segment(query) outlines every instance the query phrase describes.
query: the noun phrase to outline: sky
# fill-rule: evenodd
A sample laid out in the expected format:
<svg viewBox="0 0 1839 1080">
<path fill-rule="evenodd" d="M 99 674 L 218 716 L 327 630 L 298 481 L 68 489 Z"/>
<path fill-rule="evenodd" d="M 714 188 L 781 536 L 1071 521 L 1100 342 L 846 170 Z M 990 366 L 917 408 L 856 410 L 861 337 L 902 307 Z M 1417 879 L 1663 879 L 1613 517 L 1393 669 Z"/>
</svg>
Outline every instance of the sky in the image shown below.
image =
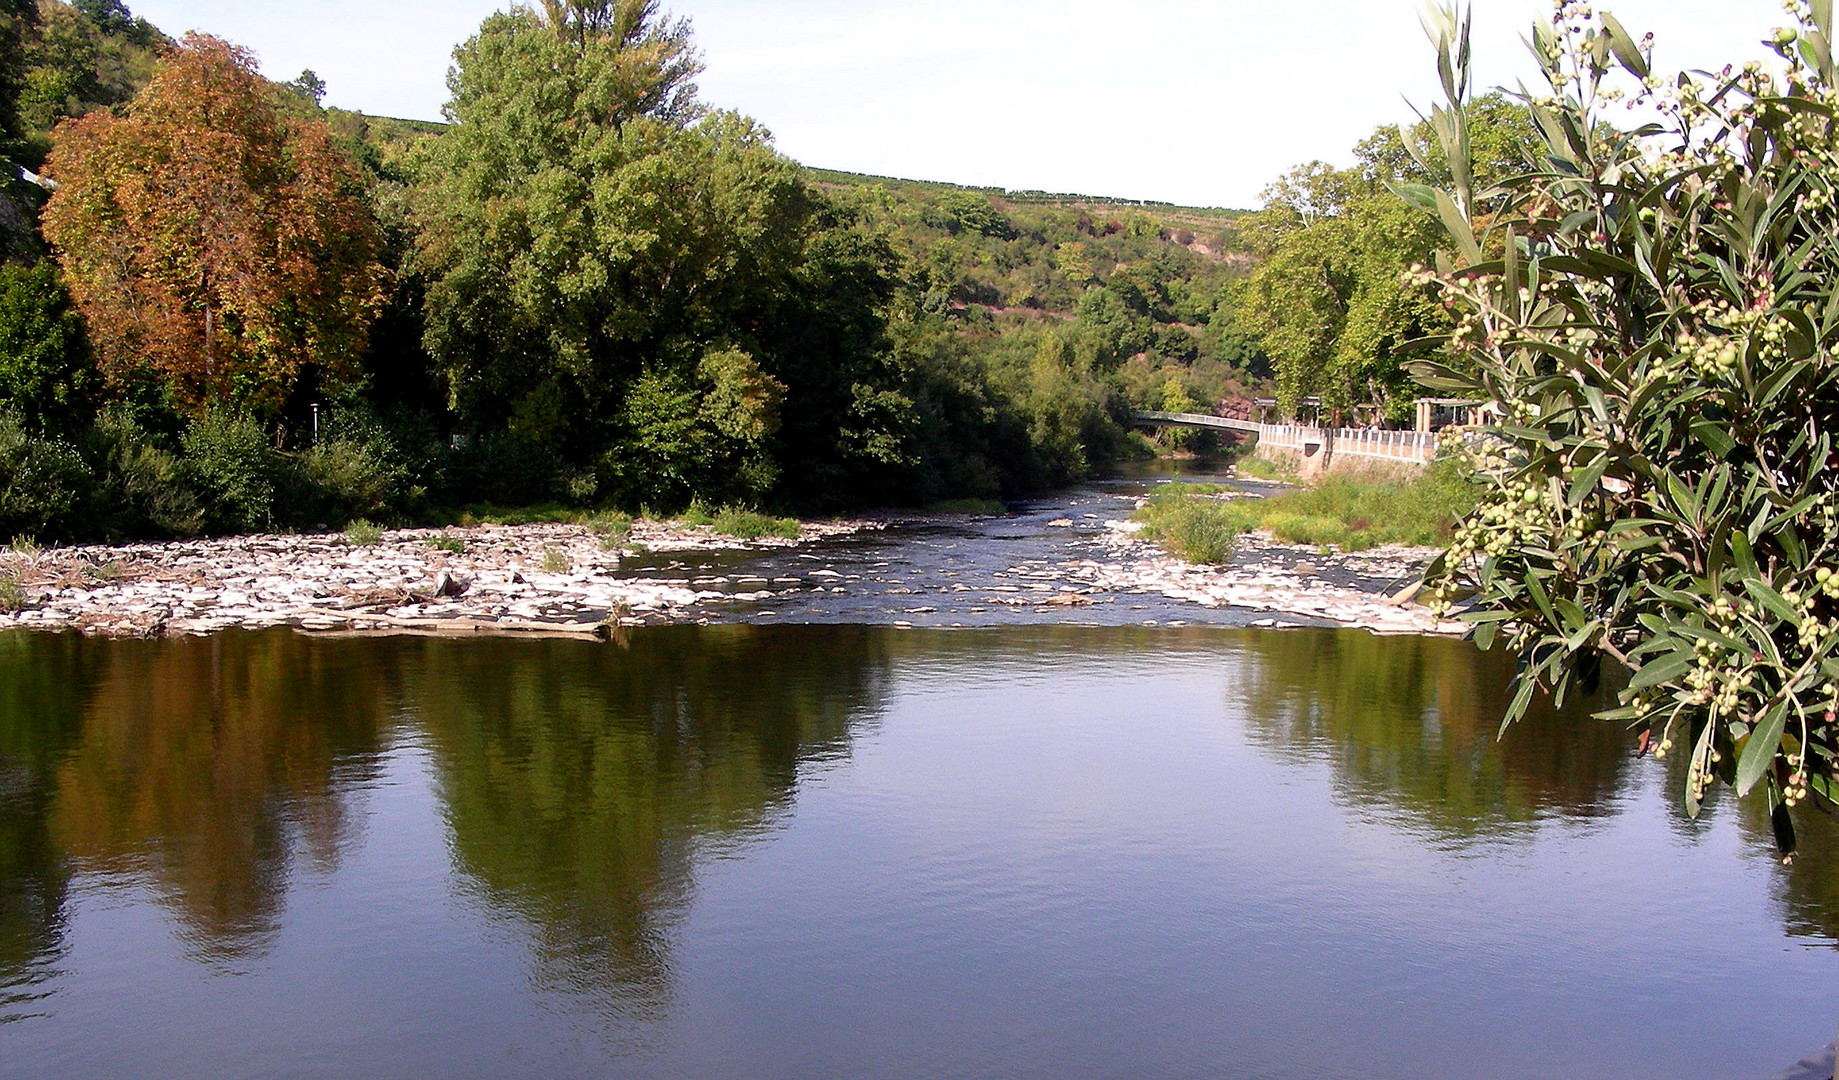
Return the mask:
<svg viewBox="0 0 1839 1080">
<path fill-rule="evenodd" d="M 1255 207 L 1264 186 L 1298 164 L 1318 159 L 1345 165 L 1355 143 L 1380 125 L 1405 121 L 1435 100 L 1434 58 L 1418 24 L 1418 0 L 692 0 L 664 0 L 671 13 L 691 18 L 707 69 L 699 80 L 705 102 L 752 115 L 775 133 L 780 151 L 808 165 L 881 175 L 1208 206 Z M 269 78 L 287 79 L 310 67 L 327 83 L 327 104 L 382 115 L 439 119 L 451 53 L 503 0 L 128 0 L 132 10 L 174 35 L 197 28 L 253 49 Z M 1619 0 L 1609 6 L 1635 36 L 1654 31 L 1660 70 L 1712 67 L 1765 55 L 1758 41 L 1787 18 L 1777 0 Z M 1481 87 L 1531 81 L 1534 70 L 1520 40 L 1549 0 L 1476 0 L 1473 45 Z"/>
</svg>

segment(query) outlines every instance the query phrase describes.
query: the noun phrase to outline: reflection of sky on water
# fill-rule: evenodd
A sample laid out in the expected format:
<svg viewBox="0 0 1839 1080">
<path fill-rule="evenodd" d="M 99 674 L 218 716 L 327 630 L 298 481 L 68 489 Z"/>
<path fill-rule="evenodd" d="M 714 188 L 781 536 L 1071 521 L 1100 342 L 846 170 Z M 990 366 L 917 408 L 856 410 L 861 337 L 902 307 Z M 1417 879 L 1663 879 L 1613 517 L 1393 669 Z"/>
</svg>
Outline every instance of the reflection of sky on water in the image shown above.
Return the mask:
<svg viewBox="0 0 1839 1080">
<path fill-rule="evenodd" d="M 1831 943 L 1839 894 L 1769 858 L 1766 823 L 1727 804 L 1682 825 L 1666 764 L 1632 760 L 1619 730 L 1550 715 L 1495 743 L 1500 669 L 1457 643 L 1342 633 L 1044 627 L 934 633 L 855 627 L 666 629 L 636 633 L 628 649 L 571 642 L 308 642 L 283 634 L 221 639 L 247 677 L 240 691 L 96 700 L 167 702 L 146 730 L 206 732 L 227 751 L 207 784 L 165 774 L 200 758 L 136 749 L 133 724 L 76 711 L 37 792 L 52 845 L 86 837 L 80 859 L 64 858 L 56 915 L 38 930 L 49 995 L 0 1031 L 0 1062 L 24 1075 L 287 1076 L 1303 1076 L 1489 1076 L 1764 1077 L 1814 1046 L 1839 1012 L 1839 950 L 1793 946 Z M 208 643 L 85 643 L 59 677 L 104 688 L 123 673 L 188 682 L 212 670 Z M 239 842 L 201 848 L 153 826 L 178 822 L 217 837 L 246 804 L 264 807 L 279 843 L 265 863 Z M 257 944 L 209 899 L 266 895 Z M 0 753 L 21 761 L 27 722 L 0 707 Z M 172 710 L 198 700 L 248 705 L 249 713 Z M 292 685 L 293 714 L 281 725 L 265 711 Z M 1809 846 L 1831 843 L 1833 829 L 1809 820 Z M 1731 1009 L 1771 986 L 1770 1009 Z"/>
</svg>

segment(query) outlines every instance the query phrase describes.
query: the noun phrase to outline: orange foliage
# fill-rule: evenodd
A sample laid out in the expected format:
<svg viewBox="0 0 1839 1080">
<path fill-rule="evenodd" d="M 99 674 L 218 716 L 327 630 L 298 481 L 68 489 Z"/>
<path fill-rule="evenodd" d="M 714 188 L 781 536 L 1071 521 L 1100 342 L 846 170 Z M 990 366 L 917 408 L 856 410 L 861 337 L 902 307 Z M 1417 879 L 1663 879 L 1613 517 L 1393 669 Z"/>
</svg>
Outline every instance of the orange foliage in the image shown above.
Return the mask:
<svg viewBox="0 0 1839 1080">
<path fill-rule="evenodd" d="M 192 34 L 164 60 L 150 84 L 120 118 L 103 110 L 59 124 L 46 172 L 61 185 L 43 212 L 43 232 L 56 248 L 107 375 L 117 383 L 147 367 L 167 379 L 178 402 L 194 409 L 218 397 L 274 408 L 307 365 L 319 365 L 335 376 L 351 374 L 383 296 L 377 234 L 358 172 L 321 123 L 291 119 L 281 112 L 275 89 L 258 75 L 250 53 L 213 37 Z"/>
</svg>

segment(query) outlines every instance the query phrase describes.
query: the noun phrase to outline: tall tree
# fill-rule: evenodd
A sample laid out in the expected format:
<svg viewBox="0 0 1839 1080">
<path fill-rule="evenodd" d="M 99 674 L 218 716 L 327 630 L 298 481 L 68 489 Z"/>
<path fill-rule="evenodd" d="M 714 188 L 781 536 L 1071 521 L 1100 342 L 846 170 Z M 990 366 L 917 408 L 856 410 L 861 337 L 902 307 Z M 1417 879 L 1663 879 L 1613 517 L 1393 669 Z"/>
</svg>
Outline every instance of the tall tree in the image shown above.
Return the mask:
<svg viewBox="0 0 1839 1080">
<path fill-rule="evenodd" d="M 885 460 L 892 452 L 883 436 L 901 406 L 878 395 L 894 377 L 884 366 L 879 307 L 889 295 L 886 249 L 850 233 L 848 218 L 807 185 L 796 166 L 773 152 L 767 132 L 743 117 L 715 113 L 692 126 L 687 43 L 650 21 L 603 23 L 604 6 L 559 5 L 542 15 L 522 9 L 494 16 L 457 52 L 448 115 L 457 125 L 432 147 L 421 199 L 418 269 L 429 278 L 427 348 L 444 370 L 461 420 L 481 436 L 502 433 L 550 445 L 580 465 L 595 464 L 609 493 L 630 499 L 762 498 L 781 476 L 833 485 L 842 462 Z M 650 20 L 654 6 L 627 4 L 618 10 Z"/>
<path fill-rule="evenodd" d="M 693 80 L 702 68 L 687 19 L 667 20 L 661 13 L 658 0 L 541 0 L 541 19 L 557 38 L 585 51 L 591 47 L 602 53 L 603 67 L 597 77 L 613 92 L 616 104 L 605 112 L 601 121 L 617 128 L 635 116 L 647 115 L 682 124 L 702 114 Z"/>
<path fill-rule="evenodd" d="M 10 164 L 17 149 L 17 142 L 24 134 L 18 109 L 25 76 L 24 48 L 28 31 L 36 24 L 37 10 L 34 0 L 0 0 L 0 164 Z"/>
<path fill-rule="evenodd" d="M 1447 318 L 1427 288 L 1400 278 L 1415 263 L 1428 263 L 1441 233 L 1438 225 L 1392 194 L 1392 184 L 1449 184 L 1448 160 L 1437 147 L 1427 122 L 1410 129 L 1383 127 L 1356 147 L 1356 166 L 1340 170 L 1316 161 L 1292 171 L 1265 191 L 1266 205 L 1245 230 L 1265 257 L 1238 294 L 1239 327 L 1259 338 L 1274 363 L 1280 399 L 1291 405 L 1304 396 L 1319 395 L 1330 409 L 1377 403 L 1396 419 L 1404 419 L 1416 389 L 1402 368 L 1401 344 L 1447 330 Z M 1468 168 L 1480 186 L 1528 171 L 1536 157 L 1534 132 L 1525 108 L 1493 93 L 1470 105 L 1466 114 L 1470 134 Z"/>
<path fill-rule="evenodd" d="M 266 409 L 276 408 L 304 369 L 314 365 L 335 378 L 351 374 L 382 296 L 376 234 L 357 171 L 321 123 L 292 120 L 280 110 L 275 89 L 259 77 L 250 53 L 213 38 L 190 34 L 121 117 L 101 111 L 58 125 L 47 171 L 60 185 L 44 212 L 44 232 L 63 262 L 71 292 L 85 317 L 104 372 L 117 383 L 145 366 L 167 379 L 178 402 L 191 407 L 224 398 Z"/>
</svg>

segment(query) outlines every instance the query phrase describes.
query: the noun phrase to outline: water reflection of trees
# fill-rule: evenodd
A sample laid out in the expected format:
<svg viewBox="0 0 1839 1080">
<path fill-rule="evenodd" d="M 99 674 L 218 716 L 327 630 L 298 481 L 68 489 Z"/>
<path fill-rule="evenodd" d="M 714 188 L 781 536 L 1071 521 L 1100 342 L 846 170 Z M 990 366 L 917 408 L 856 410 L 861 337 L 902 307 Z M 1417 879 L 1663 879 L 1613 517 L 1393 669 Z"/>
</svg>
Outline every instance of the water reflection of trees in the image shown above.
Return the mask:
<svg viewBox="0 0 1839 1080">
<path fill-rule="evenodd" d="M 1629 736 L 1619 726 L 1588 718 L 1589 709 L 1567 709 L 1562 716 L 1539 704 L 1503 738 L 1497 738 L 1512 661 L 1501 654 L 1482 654 L 1463 642 L 1423 637 L 1380 637 L 1357 631 L 1293 631 L 1240 636 L 1247 682 L 1231 692 L 1241 696 L 1254 739 L 1300 764 L 1330 763 L 1340 791 L 1354 800 L 1400 806 L 1445 837 L 1466 838 L 1549 813 L 1583 816 L 1597 815 L 1618 786 L 1630 757 Z"/>
<path fill-rule="evenodd" d="M 884 701 L 891 664 L 945 660 L 947 669 L 1005 658 L 1043 665 L 1061 653 L 1112 658 L 1189 646 L 1236 657 L 1244 679 L 1232 692 L 1254 738 L 1273 753 L 1309 767 L 1327 761 L 1344 798 L 1405 809 L 1439 838 L 1461 840 L 1548 815 L 1601 813 L 1628 770 L 1628 737 L 1616 725 L 1538 711 L 1496 742 L 1507 663 L 1452 641 L 1334 632 L 1238 633 L 1024 627 L 996 633 L 912 634 L 858 627 L 682 628 L 638 633 L 627 648 L 570 642 L 309 639 L 286 633 L 148 642 L 107 642 L 70 635 L 0 635 L 0 1019 L 31 1007 L 19 1002 L 58 951 L 71 867 L 126 875 L 150 883 L 203 958 L 240 957 L 260 948 L 277 922 L 294 867 L 332 868 L 353 832 L 351 786 L 376 765 L 394 716 L 413 716 L 426 731 L 459 871 L 498 909 L 531 928 L 540 978 L 616 1009 L 650 1010 L 668 994 L 669 935 L 689 901 L 697 856 L 768 831 L 790 805 L 802 769 L 815 759 L 847 753 L 853 731 Z M 1797 862 L 1773 869 L 1790 933 L 1839 939 L 1839 822 L 1806 812 Z M 1773 843 L 1761 800 L 1746 800 L 1733 811 L 1757 858 L 1768 858 Z"/>
<path fill-rule="evenodd" d="M 626 650 L 568 642 L 527 643 L 514 659 L 459 643 L 431 644 L 406 691 L 431 737 L 458 867 L 483 888 L 493 909 L 521 914 L 536 934 L 540 980 L 585 992 L 610 1011 L 645 1014 L 662 1004 L 668 990 L 668 936 L 691 896 L 693 860 L 704 847 L 760 834 L 790 805 L 801 762 L 845 751 L 853 722 L 878 706 L 885 676 L 884 633 L 861 627 L 802 628 L 684 627 L 636 634 Z"/>
<path fill-rule="evenodd" d="M 234 957 L 259 949 L 275 925 L 291 863 L 302 856 L 320 869 L 331 869 L 349 830 L 343 786 L 333 782 L 344 762 L 374 762 L 393 695 L 393 651 L 373 643 L 311 642 L 289 633 L 115 644 L 86 676 L 81 732 L 56 770 L 49 832 L 62 856 L 92 870 L 144 876 L 179 918 L 188 943 L 206 957 Z"/>
<path fill-rule="evenodd" d="M 34 969 L 59 951 L 62 910 L 68 877 L 64 862 L 47 828 L 55 767 L 81 728 L 80 698 L 71 692 L 99 659 L 100 645 L 76 635 L 33 635 L 0 633 L 0 1019 L 4 1019 L 34 983 Z"/>
</svg>

